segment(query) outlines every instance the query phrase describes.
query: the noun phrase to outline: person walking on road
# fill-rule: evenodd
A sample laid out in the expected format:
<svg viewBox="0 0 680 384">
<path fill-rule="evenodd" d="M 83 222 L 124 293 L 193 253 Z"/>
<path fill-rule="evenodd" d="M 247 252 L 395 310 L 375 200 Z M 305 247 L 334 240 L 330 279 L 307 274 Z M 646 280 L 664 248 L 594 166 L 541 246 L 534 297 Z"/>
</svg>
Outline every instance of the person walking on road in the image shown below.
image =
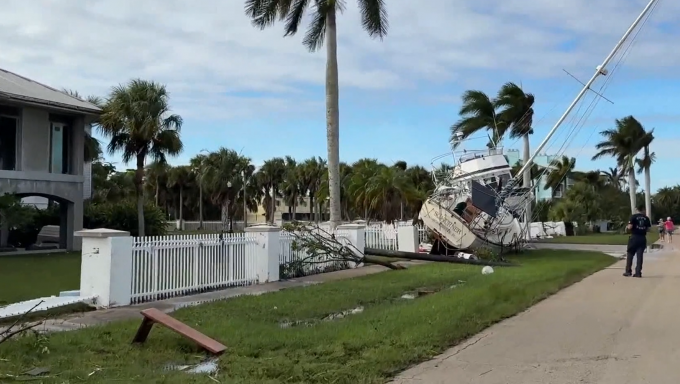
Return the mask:
<svg viewBox="0 0 680 384">
<path fill-rule="evenodd" d="M 645 205 L 638 207 L 638 212 L 631 216 L 627 228 L 631 232 L 627 247 L 627 257 L 625 271 L 623 275 L 627 277 L 631 276 L 640 278 L 642 277 L 643 255 L 647 245 L 646 235 L 652 225 L 650 220 L 645 211 Z M 634 255 L 636 258 L 635 274 L 632 274 L 632 263 Z"/>
<path fill-rule="evenodd" d="M 664 224 L 665 234 L 665 239 L 667 243 L 672 243 L 672 237 L 674 229 L 674 224 L 671 218 L 672 217 L 667 217 L 667 219 Z"/>
<path fill-rule="evenodd" d="M 661 218 L 660 218 L 657 225 L 659 234 L 659 241 L 665 241 L 665 221 Z"/>
</svg>

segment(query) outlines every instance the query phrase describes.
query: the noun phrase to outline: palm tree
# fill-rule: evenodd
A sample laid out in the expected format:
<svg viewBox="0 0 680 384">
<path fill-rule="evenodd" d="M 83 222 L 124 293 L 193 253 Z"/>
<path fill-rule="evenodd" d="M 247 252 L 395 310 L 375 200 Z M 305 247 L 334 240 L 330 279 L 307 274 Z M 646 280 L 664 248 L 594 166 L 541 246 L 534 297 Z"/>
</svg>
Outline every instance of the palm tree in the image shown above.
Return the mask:
<svg viewBox="0 0 680 384">
<path fill-rule="evenodd" d="M 576 159 L 563 156 L 561 158 L 552 160 L 549 166 L 550 170 L 547 175 L 544 187 L 544 189 L 551 189 L 552 196 L 554 198 L 561 185 L 562 191 L 566 191 L 567 184 L 567 180 L 571 175 L 575 167 Z"/>
<path fill-rule="evenodd" d="M 242 207 L 243 201 L 243 196 L 244 182 L 241 176 L 242 171 L 246 173 L 246 180 L 249 180 L 254 171 L 254 167 L 249 158 L 239 155 L 239 153 L 233 150 L 225 148 L 221 148 L 217 151 L 209 154 L 203 162 L 203 173 L 201 177 L 203 185 L 213 204 L 219 205 L 221 213 L 222 231 L 226 232 L 232 227 L 231 224 L 240 198 Z M 246 190 L 246 195 L 251 199 L 257 198 L 258 194 L 251 185 L 245 185 Z M 248 199 L 245 203 L 251 210 L 257 210 L 257 204 Z"/>
<path fill-rule="evenodd" d="M 289 220 L 295 220 L 296 218 L 297 207 L 301 198 L 300 188 L 301 186 L 300 180 L 301 168 L 291 156 L 285 156 L 285 171 L 282 186 L 282 192 L 284 200 L 289 209 Z"/>
<path fill-rule="evenodd" d="M 154 200 L 157 207 L 159 206 L 159 201 L 161 190 L 161 185 L 167 185 L 167 179 L 168 173 L 171 168 L 166 162 L 162 161 L 153 161 L 147 168 L 146 172 L 148 184 L 153 187 L 154 191 Z"/>
<path fill-rule="evenodd" d="M 205 182 L 204 177 L 206 170 L 206 164 L 208 156 L 202 153 L 197 155 L 190 159 L 190 163 L 191 171 L 194 175 L 195 180 L 199 189 L 198 203 L 199 215 L 199 229 L 203 229 L 204 221 L 204 210 L 203 208 L 204 198 L 203 194 L 205 186 Z"/>
<path fill-rule="evenodd" d="M 580 171 L 575 171 L 571 172 L 572 178 L 575 182 L 582 182 L 591 187 L 592 190 L 597 192 L 602 190 L 607 184 L 605 178 L 599 170 L 595 170 L 593 171 L 582 172 Z"/>
<path fill-rule="evenodd" d="M 265 210 L 267 219 L 272 225 L 274 222 L 274 214 L 276 210 L 276 198 L 280 196 L 281 188 L 285 180 L 286 168 L 285 159 L 277 157 L 266 161 L 264 163 L 257 173 L 257 182 L 264 196 L 263 203 Z"/>
<path fill-rule="evenodd" d="M 534 111 L 533 106 L 535 99 L 533 94 L 524 92 L 522 88 L 514 83 L 508 82 L 503 85 L 499 91 L 494 103 L 494 107 L 500 110 L 498 113 L 500 120 L 506 122 L 509 126 L 511 138 L 517 138 L 521 137 L 523 140 L 523 164 L 527 164 L 530 157 L 530 147 L 529 136 L 534 133 L 532 128 Z M 523 175 L 523 187 L 528 188 L 532 186 L 531 169 L 526 169 Z M 531 205 L 528 201 L 526 211 L 526 222 L 528 226 L 532 219 Z"/>
<path fill-rule="evenodd" d="M 600 133 L 603 138 L 601 142 L 596 145 L 597 152 L 592 159 L 595 160 L 606 156 L 615 158 L 618 166 L 621 170 L 622 174 L 626 173 L 628 176 L 628 185 L 631 209 L 632 214 L 636 209 L 636 186 L 637 182 L 635 176 L 635 159 L 638 153 L 642 148 L 644 143 L 643 139 L 646 132 L 640 123 L 632 116 L 628 116 L 624 118 L 615 120 L 615 128 L 605 130 Z"/>
<path fill-rule="evenodd" d="M 326 99 L 327 143 L 330 198 L 330 220 L 332 229 L 341 221 L 341 202 L 339 156 L 339 91 L 337 45 L 337 28 L 336 19 L 338 12 L 342 11 L 345 2 L 336 0 L 298 1 L 283 0 L 245 0 L 246 13 L 251 19 L 253 24 L 261 29 L 271 26 L 278 20 L 285 22 L 285 36 L 291 36 L 297 33 L 307 10 L 311 13 L 312 24 L 308 28 L 302 43 L 311 51 L 315 51 L 323 46 L 325 39 L 327 57 L 326 76 Z M 377 37 L 381 39 L 386 36 L 388 28 L 386 5 L 384 0 L 358 0 L 363 29 L 372 37 Z"/>
<path fill-rule="evenodd" d="M 399 207 L 399 214 L 403 220 L 403 201 L 410 199 L 415 195 L 415 191 L 404 171 L 396 167 L 390 167 L 382 165 L 378 168 L 368 184 L 366 193 L 369 200 L 369 206 L 374 210 L 381 213 L 382 219 L 386 221 L 391 221 L 395 219 L 397 213 L 396 208 Z"/>
<path fill-rule="evenodd" d="M 148 156 L 154 161 L 165 162 L 168 155 L 175 156 L 182 152 L 183 147 L 180 137 L 182 118 L 178 115 L 170 113 L 169 95 L 164 85 L 158 83 L 136 79 L 124 85 L 120 85 L 113 88 L 105 104 L 97 127 L 103 136 L 110 139 L 108 146 L 108 153 L 113 154 L 122 150 L 122 160 L 127 163 L 135 159 L 136 165 L 135 186 L 137 197 L 139 236 L 144 236 L 144 191 L 143 187 L 145 163 Z"/>
<path fill-rule="evenodd" d="M 602 175 L 603 175 L 605 179 L 605 184 L 613 186 L 618 190 L 622 190 L 626 182 L 622 177 L 622 171 L 617 167 L 611 167 L 606 171 L 602 171 Z"/>
<path fill-rule="evenodd" d="M 655 154 L 650 151 L 650 143 L 654 140 L 653 129 L 644 134 L 644 135 L 641 139 L 641 143 L 643 150 L 643 157 L 640 159 L 636 159 L 636 163 L 638 166 L 638 174 L 644 171 L 645 183 L 645 202 L 646 212 L 648 216 L 652 217 L 651 192 L 651 166 L 655 160 Z"/>
<path fill-rule="evenodd" d="M 451 126 L 451 141 L 455 147 L 461 140 L 465 139 L 482 130 L 487 130 L 491 131 L 489 147 L 495 148 L 502 139 L 507 127 L 504 121 L 500 120 L 496 112 L 496 107 L 493 100 L 483 92 L 478 90 L 467 90 L 462 96 L 462 104 L 459 111 L 461 119 Z"/>
<path fill-rule="evenodd" d="M 189 166 L 177 166 L 169 169 L 167 180 L 167 187 L 171 189 L 176 189 L 178 192 L 178 210 L 176 211 L 178 214 L 178 220 L 182 221 L 184 218 L 183 209 L 185 204 L 184 191 L 192 182 L 192 173 Z"/>
<path fill-rule="evenodd" d="M 324 181 L 323 174 L 328 172 L 328 176 L 325 183 L 329 184 L 327 179 L 330 177 L 330 172 L 326 170 L 326 161 L 320 158 L 313 157 L 304 161 L 301 166 L 301 183 L 308 194 L 310 207 L 310 219 L 318 221 L 315 212 L 317 212 L 320 216 L 320 212 L 315 211 L 315 203 L 318 193 L 321 189 Z M 332 189 L 327 185 L 328 192 L 328 196 L 330 199 L 330 193 Z"/>
<path fill-rule="evenodd" d="M 352 174 L 349 187 L 349 193 L 353 200 L 352 202 L 355 207 L 361 211 L 362 218 L 366 220 L 370 220 L 370 215 L 373 208 L 371 204 L 371 197 L 369 191 L 373 177 L 377 174 L 378 170 L 381 165 L 376 159 L 360 159 L 352 165 Z"/>
</svg>

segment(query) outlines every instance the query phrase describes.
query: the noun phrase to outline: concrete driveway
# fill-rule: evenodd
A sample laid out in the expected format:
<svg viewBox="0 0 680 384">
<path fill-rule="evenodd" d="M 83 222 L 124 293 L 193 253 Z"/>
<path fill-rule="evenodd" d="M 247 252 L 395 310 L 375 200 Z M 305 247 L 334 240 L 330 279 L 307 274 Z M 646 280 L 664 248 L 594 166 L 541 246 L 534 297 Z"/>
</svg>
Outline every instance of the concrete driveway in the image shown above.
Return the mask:
<svg viewBox="0 0 680 384">
<path fill-rule="evenodd" d="M 394 384 L 436 384 L 440 383 L 463 384 L 573 384 L 578 383 L 601 384 L 675 384 L 680 382 L 680 252 L 674 249 L 647 253 L 642 279 L 621 277 L 624 265 L 622 261 L 564 290 L 517 316 L 496 325 L 436 358 L 404 372 L 395 379 Z"/>
</svg>

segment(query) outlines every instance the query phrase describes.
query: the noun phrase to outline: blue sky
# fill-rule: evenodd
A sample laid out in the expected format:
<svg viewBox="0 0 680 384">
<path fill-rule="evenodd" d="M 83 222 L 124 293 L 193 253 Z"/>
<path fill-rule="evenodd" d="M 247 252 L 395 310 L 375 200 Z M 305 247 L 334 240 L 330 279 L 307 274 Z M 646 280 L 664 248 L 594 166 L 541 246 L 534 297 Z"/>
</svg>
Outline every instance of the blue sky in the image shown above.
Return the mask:
<svg viewBox="0 0 680 384">
<path fill-rule="evenodd" d="M 324 90 L 325 52 L 308 53 L 301 44 L 301 36 L 283 39 L 280 26 L 263 31 L 255 30 L 244 15 L 242 1 L 206 0 L 198 3 L 179 0 L 103 0 L 85 3 L 7 0 L 0 18 L 0 67 L 57 87 L 78 90 L 81 94 L 105 96 L 113 86 L 137 77 L 166 83 L 174 110 L 184 117 L 183 137 L 185 153 L 170 162 L 181 165 L 202 149 L 214 150 L 222 146 L 240 150 L 258 164 L 271 157 L 289 155 L 302 159 L 312 156 L 326 156 Z M 348 0 L 339 23 L 339 54 L 341 97 L 341 160 L 351 162 L 364 157 L 429 166 L 431 159 L 449 151 L 449 127 L 458 119 L 459 97 L 465 89 L 479 89 L 492 94 L 506 81 L 516 82 L 537 96 L 533 149 L 579 90 L 580 84 L 563 72 L 564 68 L 585 82 L 645 4 L 647 0 L 572 0 L 568 2 L 547 2 L 543 0 L 429 0 L 425 2 L 393 0 L 388 3 L 390 30 L 385 41 L 371 40 L 361 28 L 356 1 Z M 590 161 L 599 131 L 612 126 L 614 119 L 633 114 L 648 128 L 655 128 L 656 140 L 652 147 L 658 158 L 653 168 L 653 189 L 680 183 L 680 177 L 673 172 L 679 153 L 680 136 L 676 133 L 680 56 L 678 49 L 680 2 L 661 1 L 604 94 L 616 104 L 601 101 L 568 148 L 567 154 L 576 157 L 579 170 L 613 167 L 612 160 Z M 554 155 L 571 126 L 567 123 L 546 152 Z M 519 142 L 508 139 L 505 147 L 520 148 Z M 485 137 L 467 145 L 484 147 Z M 120 161 L 114 154 L 108 160 Z M 90 35 L 81 31 L 99 31 Z"/>
</svg>

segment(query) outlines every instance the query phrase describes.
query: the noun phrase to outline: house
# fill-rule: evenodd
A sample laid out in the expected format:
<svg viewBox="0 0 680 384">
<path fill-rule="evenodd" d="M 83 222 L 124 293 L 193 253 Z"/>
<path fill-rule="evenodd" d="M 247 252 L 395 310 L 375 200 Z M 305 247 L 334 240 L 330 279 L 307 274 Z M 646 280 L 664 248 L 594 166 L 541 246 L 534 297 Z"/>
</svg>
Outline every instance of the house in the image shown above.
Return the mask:
<svg viewBox="0 0 680 384">
<path fill-rule="evenodd" d="M 315 217 L 320 221 L 325 221 L 329 219 L 328 209 L 326 204 L 322 204 L 319 211 L 319 206 L 316 201 L 314 203 L 315 207 L 313 216 L 312 214 L 310 204 L 310 198 L 306 196 L 303 197 L 295 208 L 295 220 L 304 221 L 314 221 Z M 275 203 L 274 218 L 274 222 L 289 221 L 293 220 L 292 214 L 292 208 L 286 204 L 285 200 L 281 198 L 277 198 Z M 248 224 L 262 223 L 266 222 L 265 213 L 265 208 L 262 204 L 258 204 L 258 211 L 254 213 L 248 212 Z M 320 210 L 321 215 L 317 214 Z"/>
<path fill-rule="evenodd" d="M 558 186 L 553 197 L 553 192 L 552 188 L 545 189 L 545 186 L 547 178 L 547 173 L 542 175 L 535 183 L 536 187 L 534 193 L 537 202 L 554 198 L 562 198 L 564 194 L 564 187 L 568 188 L 573 185 L 573 180 L 567 178 L 565 185 Z M 534 163 L 540 167 L 544 168 L 549 167 L 552 161 L 559 158 L 558 156 L 544 154 L 540 154 L 534 159 Z M 509 149 L 505 151 L 505 155 L 511 167 L 518 163 L 522 164 L 522 157 L 520 151 L 515 149 Z"/>
<path fill-rule="evenodd" d="M 101 112 L 97 106 L 70 96 L 58 90 L 0 68 L 0 193 L 12 193 L 22 197 L 39 197 L 49 199 L 59 203 L 61 213 L 60 234 L 60 248 L 71 250 L 80 250 L 80 239 L 74 237 L 74 232 L 83 228 L 83 202 L 85 193 L 84 162 L 85 133 Z M 6 239 L 7 228 L 2 228 L 2 237 Z"/>
</svg>

